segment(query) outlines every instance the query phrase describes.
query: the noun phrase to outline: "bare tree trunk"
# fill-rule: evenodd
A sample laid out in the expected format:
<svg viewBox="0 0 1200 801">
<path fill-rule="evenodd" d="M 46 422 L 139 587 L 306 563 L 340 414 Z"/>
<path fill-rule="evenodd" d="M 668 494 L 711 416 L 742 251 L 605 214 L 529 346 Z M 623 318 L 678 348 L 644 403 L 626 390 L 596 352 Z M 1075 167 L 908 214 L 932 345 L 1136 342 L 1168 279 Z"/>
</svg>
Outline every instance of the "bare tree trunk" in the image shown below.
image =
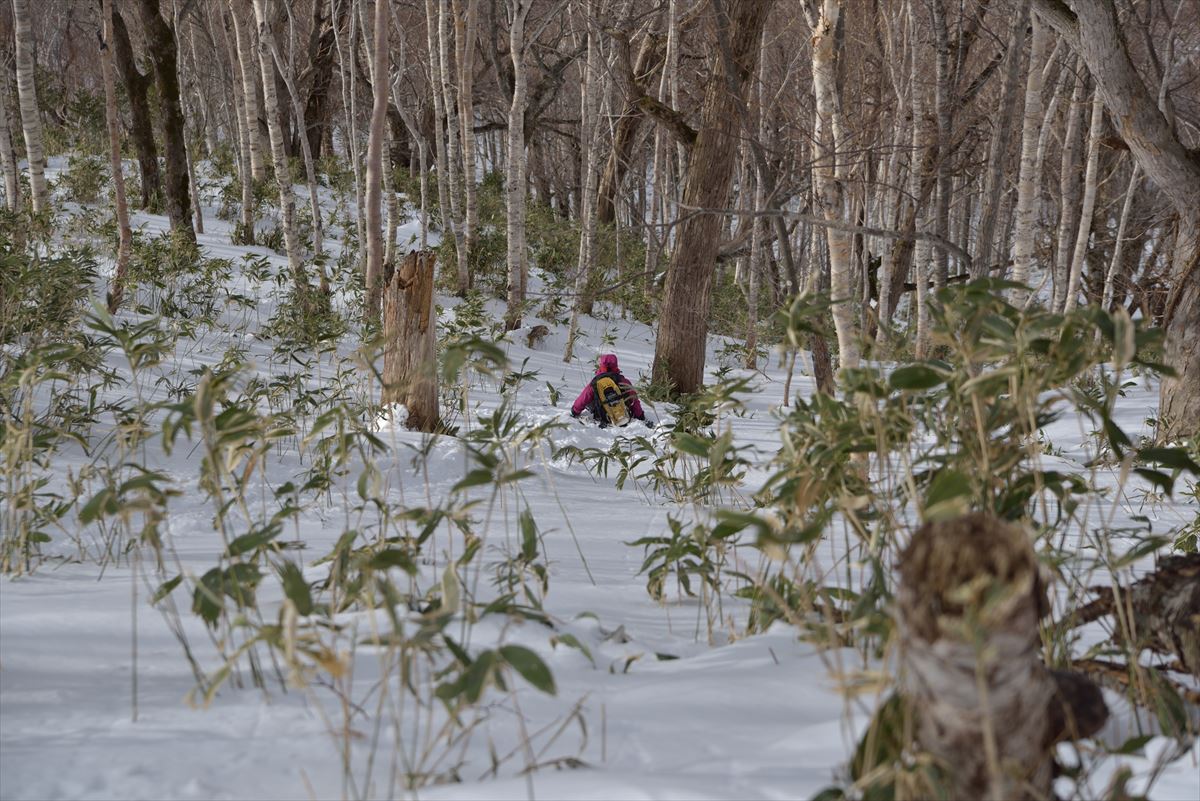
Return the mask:
<svg viewBox="0 0 1200 801">
<path fill-rule="evenodd" d="M 358 15 L 354 12 L 359 0 L 340 0 L 354 5 L 348 13 L 349 21 L 348 41 L 346 48 L 342 47 L 341 38 L 338 34 L 339 27 L 335 26 L 335 44 L 338 54 L 339 71 L 345 116 L 345 130 L 349 157 L 354 175 L 356 240 L 361 251 L 366 236 L 364 216 L 363 179 L 357 123 L 357 87 L 355 63 L 358 44 Z"/>
<path fill-rule="evenodd" d="M 972 278 L 986 277 L 989 273 L 994 262 L 996 224 L 1000 209 L 1004 178 L 1004 168 L 1015 116 L 1006 113 L 993 121 L 993 128 L 984 180 L 977 248 L 971 271 Z M 1001 93 L 1001 109 L 1011 109 L 1015 106 L 1022 58 L 1029 19 L 1028 4 L 1022 4 L 1021 13 L 1015 16 L 1007 47 L 1007 63 Z M 1036 43 L 1030 55 L 1030 74 L 1041 68 L 1037 63 L 1039 55 Z M 1002 253 L 1002 260 L 1007 257 L 1007 253 Z M 1040 105 L 1040 85 L 1038 100 Z"/>
<path fill-rule="evenodd" d="M 377 318 L 380 310 L 380 284 L 384 269 L 384 257 L 381 208 L 382 196 L 383 147 L 386 134 L 387 77 L 388 67 L 388 0 L 376 0 L 374 20 L 374 42 L 372 50 L 374 64 L 373 99 L 366 164 L 366 232 L 367 262 L 365 282 L 366 290 L 366 318 Z"/>
<path fill-rule="evenodd" d="M 196 241 L 191 214 L 190 182 L 187 164 L 185 125 L 180 94 L 175 32 L 161 15 L 159 0 L 137 0 L 149 60 L 153 68 L 162 124 L 165 159 L 165 179 L 166 211 L 172 231 L 177 231 L 191 241 Z"/>
<path fill-rule="evenodd" d="M 440 50 L 438 43 L 438 27 L 439 13 L 435 5 L 435 0 L 425 0 L 427 49 L 429 56 L 429 83 L 434 109 L 434 139 L 436 174 L 439 208 L 443 234 L 451 224 L 451 188 L 448 181 L 448 162 L 452 154 L 448 154 L 444 129 L 446 113 L 440 88 L 443 84 Z M 463 297 L 469 289 L 470 275 L 462 270 L 464 263 L 456 261 L 458 294 Z"/>
<path fill-rule="evenodd" d="M 34 44 L 31 23 L 29 0 L 13 0 L 13 17 L 15 41 L 15 61 L 20 112 L 29 168 L 33 213 L 38 214 L 48 208 L 50 199 L 46 180 L 42 128 L 35 82 Z"/>
<path fill-rule="evenodd" d="M 938 132 L 936 115 L 928 81 L 922 79 L 923 64 L 915 53 L 911 64 L 913 137 L 912 152 L 923 156 L 910 172 L 910 193 L 918 202 L 913 207 L 913 231 L 918 227 L 919 201 L 924 188 L 933 184 L 936 166 L 934 156 L 938 151 Z M 914 291 L 911 309 L 915 310 L 915 336 L 913 342 L 913 353 L 919 360 L 926 357 L 929 329 L 929 290 L 931 267 L 931 249 L 928 239 L 917 239 L 913 248 L 913 271 Z M 911 0 L 909 6 L 909 19 L 915 30 L 917 23 L 917 16 Z"/>
<path fill-rule="evenodd" d="M 1028 535 L 1015 525 L 978 513 L 954 520 L 927 524 L 918 530 L 900 558 L 897 618 L 906 690 L 917 713 L 917 742 L 950 772 L 947 797 L 959 799 L 1040 799 L 1052 797 L 1052 765 L 1055 741 L 1089 736 L 1100 728 L 1108 714 L 1098 687 L 1076 675 L 1052 673 L 1042 662 L 1039 622 L 1048 605 Z"/>
<path fill-rule="evenodd" d="M 449 24 L 450 0 L 439 0 L 437 21 L 438 61 L 438 75 L 440 80 L 434 88 L 434 92 L 440 92 L 445 115 L 446 137 L 447 194 L 450 206 L 442 209 L 443 222 L 449 227 L 454 239 L 459 280 L 458 293 L 464 296 L 470 285 L 470 273 L 460 201 L 466 165 L 461 163 L 463 152 L 460 146 L 460 129 L 457 85 L 452 72 L 451 53 L 453 49 Z"/>
<path fill-rule="evenodd" d="M 392 100 L 398 111 L 411 139 L 417 146 L 420 200 L 419 213 L 420 227 L 418 248 L 424 251 L 427 247 L 428 225 L 428 196 L 429 192 L 428 167 L 429 144 L 427 140 L 420 130 L 416 120 L 410 110 L 402 104 L 398 81 L 402 77 L 398 74 L 391 84 Z"/>
<path fill-rule="evenodd" d="M 113 13 L 114 36 L 113 41 L 115 61 L 125 86 L 131 116 L 130 135 L 138 158 L 141 183 L 141 208 L 156 213 L 160 208 L 162 188 L 148 94 L 152 79 L 150 75 L 141 73 L 137 68 L 127 27 L 119 11 L 114 6 Z"/>
<path fill-rule="evenodd" d="M 1136 162 L 1132 166 L 1129 182 L 1125 191 L 1124 200 L 1114 243 L 1112 257 L 1106 273 L 1102 298 L 1102 308 L 1111 311 L 1116 277 L 1123 262 L 1124 247 L 1126 242 L 1125 234 L 1134 200 L 1143 175 L 1140 164 Z"/>
<path fill-rule="evenodd" d="M 1043 74 L 1045 54 L 1053 33 L 1035 14 L 1033 18 L 1033 34 L 1025 89 L 1020 162 L 1013 239 L 1013 281 L 1024 284 L 1028 283 L 1034 263 L 1039 169 L 1037 144 L 1043 122 L 1042 109 Z M 1023 306 L 1026 292 L 1017 290 L 1015 301 Z"/>
<path fill-rule="evenodd" d="M 406 428 L 433 433 L 440 424 L 438 401 L 435 338 L 436 323 L 433 300 L 435 254 L 431 251 L 410 252 L 396 269 L 389 265 L 385 269 L 382 309 L 385 348 L 384 355 L 382 404 L 402 403 L 407 411 Z M 380 0 L 379 6 L 385 6 L 385 0 Z"/>
<path fill-rule="evenodd" d="M 18 209 L 20 202 L 19 172 L 12 140 L 12 133 L 9 121 L 9 92 L 8 73 L 7 69 L 2 69 L 0 76 L 0 161 L 2 161 L 5 178 L 5 194 L 6 206 L 11 210 Z"/>
<path fill-rule="evenodd" d="M 600 87 L 600 52 L 593 20 L 598 10 L 596 3 L 592 2 L 587 5 L 587 59 L 581 89 L 580 109 L 581 113 L 580 140 L 582 146 L 583 172 L 585 179 L 579 214 L 581 232 L 574 286 L 574 296 L 563 362 L 571 362 L 578 333 L 580 313 L 591 313 L 584 308 L 584 298 L 589 280 L 593 272 L 595 256 L 595 244 L 598 222 L 595 211 L 596 199 L 598 153 L 600 144 L 599 108 L 602 91 Z"/>
<path fill-rule="evenodd" d="M 721 228 L 721 216 L 706 210 L 722 209 L 728 205 L 737 146 L 739 111 L 745 87 L 756 70 L 760 36 L 772 3 L 755 0 L 734 0 L 722 3 L 725 13 L 716 13 L 713 21 L 718 37 L 726 37 L 729 60 L 710 55 L 714 74 L 723 73 L 725 80 L 710 80 L 705 93 L 696 140 L 692 148 L 683 197 L 688 216 L 681 222 L 668 271 L 657 336 L 653 379 L 680 394 L 696 392 L 703 383 L 713 275 Z M 731 91 L 731 85 L 739 91 L 736 98 Z"/>
<path fill-rule="evenodd" d="M 233 242 L 248 245 L 254 244 L 255 233 L 253 187 L 253 178 L 250 153 L 251 141 L 246 108 L 244 85 L 241 78 L 240 58 L 234 42 L 229 35 L 229 30 L 235 23 L 232 19 L 234 15 L 227 13 L 228 8 L 222 9 L 218 7 L 219 23 L 223 42 L 229 58 L 229 81 L 234 98 L 234 126 L 238 140 L 238 174 L 241 187 L 241 204 L 240 219 L 231 238 Z"/>
<path fill-rule="evenodd" d="M 330 126 L 331 86 L 336 45 L 336 28 L 344 22 L 346 3 L 339 0 L 314 0 L 312 21 L 313 34 L 310 64 L 311 79 L 303 116 L 297 118 L 305 121 L 304 135 L 309 138 L 309 149 L 314 161 L 319 161 L 322 155 L 322 147 Z M 339 3 L 340 12 L 335 13 L 334 3 Z"/>
<path fill-rule="evenodd" d="M 1056 254 L 1052 276 L 1053 288 L 1051 307 L 1054 311 L 1062 311 L 1065 301 L 1075 229 L 1081 184 L 1078 168 L 1079 152 L 1081 147 L 1083 106 L 1086 89 L 1086 78 L 1078 75 L 1075 79 L 1063 139 L 1060 178 L 1060 211 L 1056 247 Z"/>
<path fill-rule="evenodd" d="M 1091 234 L 1092 217 L 1094 213 L 1098 186 L 1098 149 L 1103 119 L 1103 106 L 1097 91 L 1093 97 L 1088 138 L 1088 147 L 1085 172 L 1083 198 L 1081 207 L 1079 224 L 1071 262 L 1070 273 L 1066 288 L 1063 310 L 1069 312 L 1076 308 L 1083 267 Z"/>
<path fill-rule="evenodd" d="M 843 129 L 840 92 L 837 75 L 838 50 L 836 31 L 842 5 L 840 0 L 822 0 L 816 18 L 809 18 L 812 34 L 812 69 L 814 93 L 816 97 L 816 129 L 814 138 L 820 148 L 820 155 L 813 168 L 814 186 L 817 202 L 826 221 L 843 221 L 847 219 L 847 202 L 844 189 L 847 171 L 842 153 Z M 840 370 L 856 368 L 860 358 L 852 302 L 854 295 L 851 277 L 851 234 L 829 226 L 826 231 L 830 263 L 830 293 L 835 304 L 832 311 L 838 343 L 838 361 Z"/>
<path fill-rule="evenodd" d="M 270 140 L 281 214 L 281 218 L 289 267 L 299 293 L 307 292 L 307 284 L 298 237 L 295 226 L 295 203 L 289 166 L 285 150 L 284 133 L 280 124 L 274 70 L 269 44 L 272 36 L 269 26 L 267 0 L 252 0 L 258 26 L 259 60 L 261 74 L 264 105 Z"/>
<path fill-rule="evenodd" d="M 109 312 L 114 313 L 121 304 L 130 252 L 132 236 L 127 204 L 121 155 L 119 118 L 111 46 L 113 34 L 111 0 L 101 0 L 101 43 L 100 48 L 102 80 L 104 85 L 106 118 L 110 152 L 110 167 L 114 188 L 116 212 L 119 234 L 116 264 L 107 299 Z"/>
<path fill-rule="evenodd" d="M 1166 306 L 1165 323 L 1166 331 L 1165 358 L 1177 373 L 1162 382 L 1160 416 L 1164 420 L 1163 434 L 1168 437 L 1194 433 L 1200 420 L 1200 206 L 1196 202 L 1196 187 L 1200 185 L 1200 159 L 1183 144 L 1145 85 L 1130 58 L 1112 0 L 1090 0 L 1077 2 L 1073 11 L 1062 4 L 1035 0 L 1036 7 L 1082 57 L 1096 82 L 1099 93 L 1112 118 L 1120 121 L 1122 135 L 1136 159 L 1148 176 L 1171 201 L 1178 215 L 1175 247 L 1171 266 L 1172 289 Z"/>
<path fill-rule="evenodd" d="M 462 9 L 462 0 L 454 0 L 455 14 L 456 46 L 459 84 L 458 88 L 459 118 L 461 132 L 464 196 L 463 249 L 468 268 L 468 285 L 470 281 L 469 267 L 471 256 L 477 248 L 479 220 L 478 195 L 476 179 L 476 163 L 474 87 L 473 81 L 475 48 L 478 30 L 478 0 L 465 0 L 466 8 Z"/>
<path fill-rule="evenodd" d="M 950 57 L 947 26 L 945 15 L 945 0 L 932 0 L 931 6 L 935 41 L 935 74 L 934 111 L 936 117 L 937 169 L 936 199 L 934 211 L 934 231 L 942 240 L 947 240 L 949 236 L 952 183 L 950 168 L 950 139 L 952 126 Z M 939 247 L 933 250 L 934 263 L 932 273 L 934 288 L 940 290 L 946 286 L 948 279 L 948 254 L 945 248 Z"/>
<path fill-rule="evenodd" d="M 301 154 L 305 169 L 310 208 L 313 223 L 313 244 L 314 254 L 319 258 L 323 252 L 323 220 L 318 198 L 316 168 L 308 136 L 303 133 L 299 137 Z M 304 133 L 307 129 L 304 108 L 290 68 L 283 62 L 272 30 L 268 26 L 265 30 L 266 42 L 273 62 L 287 89 L 296 123 L 297 130 Z M 320 277 L 323 292 L 328 292 L 328 282 L 323 268 Z M 260 29 L 260 35 L 265 32 Z"/>
<path fill-rule="evenodd" d="M 510 52 L 513 64 L 514 90 L 508 118 L 507 174 L 506 179 L 508 294 L 505 323 L 507 330 L 513 330 L 521 325 L 521 311 L 525 298 L 527 263 L 525 244 L 525 208 L 526 204 L 524 115 L 527 104 L 527 77 L 525 65 L 525 22 L 531 7 L 529 0 L 509 0 L 511 15 L 510 38 Z"/>
<path fill-rule="evenodd" d="M 243 102 L 252 176 L 254 180 L 259 181 L 266 179 L 266 161 L 263 155 L 259 130 L 260 111 L 256 83 L 255 57 L 249 33 L 244 24 L 235 0 L 229 0 L 237 48 L 237 61 L 235 65 L 241 77 Z"/>
</svg>

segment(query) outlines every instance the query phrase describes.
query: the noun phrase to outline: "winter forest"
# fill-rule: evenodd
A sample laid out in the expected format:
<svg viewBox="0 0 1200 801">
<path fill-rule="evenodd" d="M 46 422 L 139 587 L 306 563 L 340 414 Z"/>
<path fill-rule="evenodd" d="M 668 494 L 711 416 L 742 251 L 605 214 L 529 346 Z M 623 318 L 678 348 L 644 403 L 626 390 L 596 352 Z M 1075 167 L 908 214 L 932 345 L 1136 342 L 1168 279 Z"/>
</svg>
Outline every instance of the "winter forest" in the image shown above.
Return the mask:
<svg viewBox="0 0 1200 801">
<path fill-rule="evenodd" d="M 1200 0 L 0 0 L 0 799 L 1070 799 L 1200 799 Z"/>
</svg>

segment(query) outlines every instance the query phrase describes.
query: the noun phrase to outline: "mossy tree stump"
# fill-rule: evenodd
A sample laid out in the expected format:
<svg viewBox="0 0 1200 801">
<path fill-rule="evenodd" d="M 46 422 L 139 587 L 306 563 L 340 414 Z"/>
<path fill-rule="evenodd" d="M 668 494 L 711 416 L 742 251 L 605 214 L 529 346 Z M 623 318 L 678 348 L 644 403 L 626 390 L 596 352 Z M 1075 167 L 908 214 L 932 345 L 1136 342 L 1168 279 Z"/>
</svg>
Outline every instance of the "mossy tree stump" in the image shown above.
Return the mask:
<svg viewBox="0 0 1200 801">
<path fill-rule="evenodd" d="M 921 749 L 932 754 L 949 776 L 948 797 L 959 799 L 1052 797 L 1052 761 L 1055 742 L 1087 736 L 1099 729 L 1108 714 L 1098 689 L 1081 676 L 1051 670 L 1042 662 L 1039 624 L 1048 606 L 1036 558 L 1027 534 L 1020 527 L 983 514 L 972 514 L 955 520 L 927 524 L 918 530 L 900 559 L 897 613 L 906 693 L 917 712 L 916 736 Z"/>
<path fill-rule="evenodd" d="M 402 259 L 398 269 L 386 264 L 384 271 L 383 308 L 384 363 L 382 402 L 386 405 L 402 403 L 407 409 L 406 428 L 433 433 L 440 425 L 435 348 L 435 327 L 433 293 L 436 257 L 433 251 L 412 251 Z"/>
</svg>

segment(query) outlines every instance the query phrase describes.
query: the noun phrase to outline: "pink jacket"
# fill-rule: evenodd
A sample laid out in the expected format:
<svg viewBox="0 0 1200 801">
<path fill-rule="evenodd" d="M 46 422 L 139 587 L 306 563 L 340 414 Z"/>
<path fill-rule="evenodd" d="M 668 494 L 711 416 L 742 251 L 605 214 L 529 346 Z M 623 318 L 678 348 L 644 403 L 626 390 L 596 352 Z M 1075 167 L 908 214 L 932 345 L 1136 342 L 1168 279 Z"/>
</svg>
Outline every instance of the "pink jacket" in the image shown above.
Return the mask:
<svg viewBox="0 0 1200 801">
<path fill-rule="evenodd" d="M 616 354 L 604 354 L 600 359 L 596 374 L 612 373 L 625 394 L 626 405 L 635 419 L 644 420 L 645 414 L 636 393 L 631 384 L 619 371 L 618 362 Z M 572 407 L 572 415 L 577 416 L 587 409 L 591 407 L 595 395 L 592 382 L 589 382 L 577 398 Z"/>
</svg>

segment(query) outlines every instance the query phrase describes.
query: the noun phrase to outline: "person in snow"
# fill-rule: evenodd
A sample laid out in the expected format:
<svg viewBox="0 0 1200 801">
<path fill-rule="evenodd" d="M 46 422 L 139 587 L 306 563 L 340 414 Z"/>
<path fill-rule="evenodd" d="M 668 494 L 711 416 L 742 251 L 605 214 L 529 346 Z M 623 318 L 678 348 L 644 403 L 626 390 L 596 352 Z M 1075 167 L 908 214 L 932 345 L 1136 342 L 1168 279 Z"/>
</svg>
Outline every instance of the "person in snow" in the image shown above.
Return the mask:
<svg viewBox="0 0 1200 801">
<path fill-rule="evenodd" d="M 606 354 L 600 357 L 595 375 L 579 395 L 572 406 L 572 417 L 578 417 L 587 409 L 602 428 L 611 425 L 623 426 L 628 424 L 631 418 L 640 420 L 649 427 L 653 427 L 653 423 L 647 420 L 643 409 L 631 382 L 620 372 L 616 355 Z"/>
</svg>

